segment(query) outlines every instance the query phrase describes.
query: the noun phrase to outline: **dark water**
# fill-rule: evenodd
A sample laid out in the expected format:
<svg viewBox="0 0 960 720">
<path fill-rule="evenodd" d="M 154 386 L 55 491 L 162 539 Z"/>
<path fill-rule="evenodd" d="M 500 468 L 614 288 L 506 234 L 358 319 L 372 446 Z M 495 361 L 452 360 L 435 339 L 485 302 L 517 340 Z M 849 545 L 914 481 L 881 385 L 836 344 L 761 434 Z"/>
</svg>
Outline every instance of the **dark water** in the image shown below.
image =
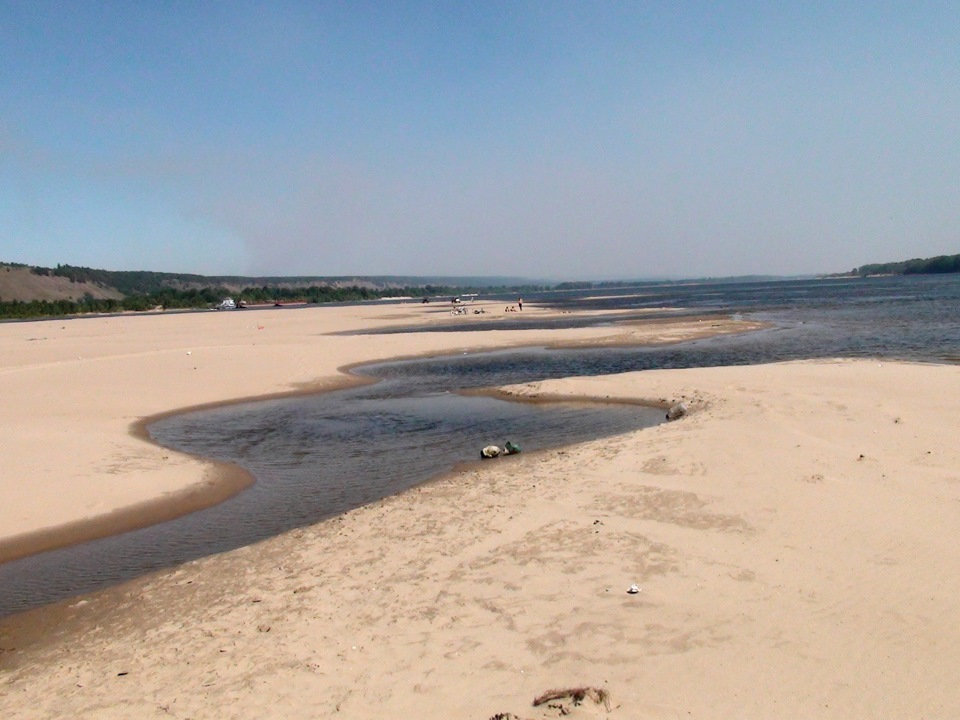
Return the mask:
<svg viewBox="0 0 960 720">
<path fill-rule="evenodd" d="M 248 404 L 170 418 L 149 428 L 159 442 L 197 454 L 238 463 L 250 469 L 258 480 L 254 487 L 219 506 L 154 527 L 0 565 L 0 615 L 103 587 L 155 569 L 243 545 L 344 511 L 414 485 L 477 455 L 481 446 L 513 440 L 529 451 L 623 432 L 655 423 L 662 413 L 634 406 L 530 405 L 457 395 L 452 391 L 566 376 L 606 374 L 631 370 L 741 364 L 831 356 L 867 356 L 960 362 L 960 275 L 876 279 L 652 286 L 613 293 L 555 293 L 526 299 L 569 309 L 617 309 L 628 313 L 651 307 L 682 307 L 679 313 L 739 315 L 773 322 L 772 330 L 657 348 L 550 350 L 534 348 L 372 365 L 362 371 L 382 379 L 377 385 L 322 395 Z M 513 312 L 505 322 L 536 324 L 535 320 Z M 457 322 L 456 329 L 477 327 Z"/>
<path fill-rule="evenodd" d="M 960 274 L 851 279 L 681 284 L 654 284 L 626 289 L 544 293 L 526 297 L 527 302 L 543 303 L 560 310 L 594 310 L 619 311 L 618 316 L 594 318 L 562 317 L 539 321 L 529 313 L 507 313 L 479 324 L 463 318 L 415 331 L 421 332 L 482 331 L 493 329 L 560 328 L 615 324 L 621 321 L 640 322 L 656 320 L 648 314 L 651 309 L 667 308 L 670 316 L 704 316 L 737 314 L 774 322 L 784 331 L 772 337 L 752 338 L 742 343 L 732 362 L 755 363 L 771 360 L 809 357 L 881 355 L 932 360 L 960 358 Z M 704 358 L 692 364 L 729 364 L 732 354 L 723 352 L 714 362 Z M 414 328 L 395 328 L 388 332 L 411 332 Z"/>
<path fill-rule="evenodd" d="M 464 462 L 479 462 L 479 448 L 512 440 L 526 452 L 607 436 L 654 425 L 663 419 L 663 410 L 640 406 L 569 403 L 542 405 L 509 402 L 487 397 L 465 397 L 448 391 L 456 382 L 425 382 L 411 362 L 398 372 L 389 365 L 369 367 L 365 372 L 384 376 L 382 383 L 328 394 L 259 402 L 193 413 L 160 421 L 150 427 L 151 436 L 162 444 L 211 458 L 237 463 L 250 470 L 258 480 L 251 488 L 212 508 L 148 528 L 34 556 L 0 566 L 0 616 L 100 588 L 158 569 L 245 545 L 332 516 L 419 484 Z"/>
</svg>

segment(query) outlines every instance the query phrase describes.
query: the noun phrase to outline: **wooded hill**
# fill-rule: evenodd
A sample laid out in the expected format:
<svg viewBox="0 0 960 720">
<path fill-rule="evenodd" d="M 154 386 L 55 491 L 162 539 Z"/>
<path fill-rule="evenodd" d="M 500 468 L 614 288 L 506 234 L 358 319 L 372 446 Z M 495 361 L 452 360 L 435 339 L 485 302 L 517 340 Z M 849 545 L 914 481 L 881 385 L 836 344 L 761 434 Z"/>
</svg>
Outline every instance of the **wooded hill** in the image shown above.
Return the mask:
<svg viewBox="0 0 960 720">
<path fill-rule="evenodd" d="M 214 287 L 223 288 L 235 293 L 249 287 L 291 288 L 324 287 L 365 287 L 371 289 L 390 289 L 414 287 L 439 286 L 456 288 L 469 287 L 520 287 L 529 285 L 530 281 L 518 278 L 375 276 L 208 276 L 193 274 L 144 271 L 112 271 L 65 265 L 59 265 L 55 268 L 31 267 L 33 273 L 65 278 L 75 283 L 86 283 L 115 289 L 125 295 L 146 295 L 169 289 L 186 290 Z"/>
<path fill-rule="evenodd" d="M 530 292 L 549 288 L 516 278 L 420 278 L 396 276 L 350 277 L 264 277 L 212 276 L 144 271 L 111 271 L 63 265 L 54 268 L 36 267 L 13 263 L 0 263 L 0 319 L 19 319 L 91 313 L 213 307 L 227 295 L 250 304 L 284 302 L 318 303 L 368 300 L 396 297 L 425 297 L 453 295 L 469 292 Z"/>
<path fill-rule="evenodd" d="M 852 274 L 861 276 L 876 275 L 942 274 L 960 272 L 960 254 L 955 255 L 939 256 L 922 259 L 914 259 L 896 262 L 869 264 L 853 269 Z"/>
</svg>

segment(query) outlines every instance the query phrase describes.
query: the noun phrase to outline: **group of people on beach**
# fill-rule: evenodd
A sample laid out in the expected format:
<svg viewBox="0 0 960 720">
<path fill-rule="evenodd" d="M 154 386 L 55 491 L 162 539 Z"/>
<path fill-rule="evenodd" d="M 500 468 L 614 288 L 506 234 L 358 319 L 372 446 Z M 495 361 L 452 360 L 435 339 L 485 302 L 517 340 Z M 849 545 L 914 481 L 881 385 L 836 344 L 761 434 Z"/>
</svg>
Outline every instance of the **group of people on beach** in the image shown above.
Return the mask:
<svg viewBox="0 0 960 720">
<path fill-rule="evenodd" d="M 518 308 L 521 312 L 523 309 L 523 300 L 520 296 L 516 305 L 505 306 L 505 312 L 515 312 Z"/>
</svg>

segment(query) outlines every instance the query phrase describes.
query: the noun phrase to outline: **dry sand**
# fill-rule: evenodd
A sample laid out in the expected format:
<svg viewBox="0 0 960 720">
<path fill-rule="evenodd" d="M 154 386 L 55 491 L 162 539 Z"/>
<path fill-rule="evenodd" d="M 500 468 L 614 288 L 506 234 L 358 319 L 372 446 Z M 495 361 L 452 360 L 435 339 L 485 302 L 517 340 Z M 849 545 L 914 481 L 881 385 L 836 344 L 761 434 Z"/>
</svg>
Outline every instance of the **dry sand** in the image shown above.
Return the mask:
<svg viewBox="0 0 960 720">
<path fill-rule="evenodd" d="M 954 680 L 960 654 L 954 545 L 960 526 L 960 453 L 956 445 L 960 367 L 873 361 L 823 361 L 750 367 L 650 372 L 534 383 L 508 389 L 515 395 L 687 400 L 693 411 L 679 422 L 560 450 L 494 461 L 302 530 L 13 619 L 0 637 L 0 713 L 6 718 L 201 718 L 372 717 L 487 718 L 506 712 L 521 718 L 608 716 L 619 718 L 960 717 L 960 690 Z M 136 418 L 192 404 L 336 383 L 335 367 L 358 359 L 466 349 L 471 346 L 624 339 L 622 328 L 369 337 L 321 335 L 332 329 L 408 321 L 423 308 L 366 306 L 333 310 L 90 320 L 0 327 L 2 396 L 20 395 L 2 408 L 3 451 L 24 478 L 40 477 L 38 486 L 10 496 L 4 473 L 3 529 L 16 520 L 20 532 L 85 517 L 102 502 L 109 510 L 187 487 L 203 478 L 204 464 L 154 448 L 125 433 Z M 561 700 L 532 708 L 530 701 L 550 688 L 586 685 L 610 692 L 609 707 Z M 633 340 L 668 331 L 635 327 Z M 140 495 L 123 495 L 123 486 L 143 481 Z M 75 427 L 84 439 L 58 445 Z M 450 320 L 432 308 L 429 321 Z M 59 502 L 68 487 L 77 500 Z"/>
<path fill-rule="evenodd" d="M 712 319 L 665 323 L 654 318 L 647 322 L 577 330 L 507 331 L 343 336 L 330 333 L 423 323 L 480 324 L 504 318 L 503 305 L 476 303 L 470 309 L 486 308 L 487 314 L 452 317 L 447 303 L 376 304 L 333 308 L 309 308 L 92 318 L 74 320 L 0 324 L 0 448 L 4 470 L 0 482 L 0 560 L 145 522 L 218 500 L 250 480 L 244 475 L 145 443 L 134 425 L 142 419 L 190 407 L 270 395 L 331 389 L 352 380 L 337 369 L 363 361 L 525 344 L 665 342 L 719 332 L 741 332 L 756 327 L 750 323 Z M 529 305 L 525 311 L 507 314 L 508 321 L 557 315 Z"/>
</svg>

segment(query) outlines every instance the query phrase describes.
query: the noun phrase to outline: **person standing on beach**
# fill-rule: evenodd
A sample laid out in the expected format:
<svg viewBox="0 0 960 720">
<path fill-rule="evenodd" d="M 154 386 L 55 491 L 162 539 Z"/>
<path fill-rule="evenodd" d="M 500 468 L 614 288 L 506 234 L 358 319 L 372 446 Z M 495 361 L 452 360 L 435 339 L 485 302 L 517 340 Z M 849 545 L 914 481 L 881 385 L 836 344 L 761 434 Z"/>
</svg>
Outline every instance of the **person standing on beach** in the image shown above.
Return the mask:
<svg viewBox="0 0 960 720">
<path fill-rule="evenodd" d="M 523 302 L 522 297 L 519 297 L 518 300 L 518 306 L 520 311 L 522 311 Z"/>
</svg>

